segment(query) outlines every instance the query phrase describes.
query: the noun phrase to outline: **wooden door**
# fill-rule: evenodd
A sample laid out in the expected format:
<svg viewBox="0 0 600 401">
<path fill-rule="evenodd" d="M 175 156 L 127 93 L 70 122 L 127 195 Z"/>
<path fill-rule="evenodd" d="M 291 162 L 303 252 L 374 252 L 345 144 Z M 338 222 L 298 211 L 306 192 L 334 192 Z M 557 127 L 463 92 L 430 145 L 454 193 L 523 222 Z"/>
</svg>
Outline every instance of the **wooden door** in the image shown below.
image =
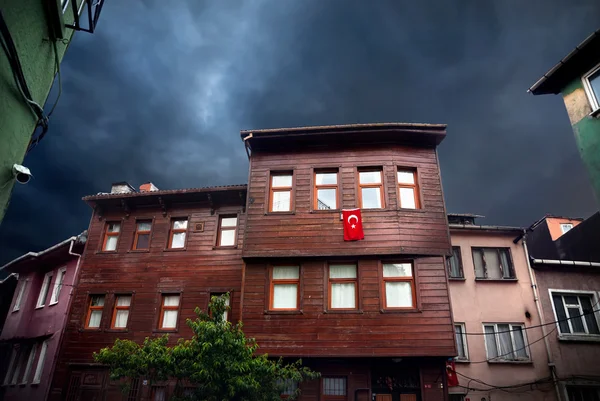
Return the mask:
<svg viewBox="0 0 600 401">
<path fill-rule="evenodd" d="M 417 401 L 417 397 L 416 394 L 401 394 L 400 397 L 400 401 Z"/>
<path fill-rule="evenodd" d="M 376 401 L 392 401 L 392 395 L 390 394 L 377 394 L 376 397 Z"/>
</svg>

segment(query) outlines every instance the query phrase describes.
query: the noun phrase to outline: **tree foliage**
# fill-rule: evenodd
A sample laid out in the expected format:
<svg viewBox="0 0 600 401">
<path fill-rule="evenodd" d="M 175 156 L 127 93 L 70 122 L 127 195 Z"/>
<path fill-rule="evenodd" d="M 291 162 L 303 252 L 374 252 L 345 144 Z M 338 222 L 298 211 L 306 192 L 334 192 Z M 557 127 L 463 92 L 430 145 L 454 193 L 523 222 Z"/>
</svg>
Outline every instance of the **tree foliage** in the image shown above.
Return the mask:
<svg viewBox="0 0 600 401">
<path fill-rule="evenodd" d="M 280 395 L 285 382 L 298 382 L 319 377 L 319 374 L 302 365 L 300 360 L 293 363 L 286 363 L 282 360 L 269 359 L 266 354 L 256 355 L 258 346 L 254 339 L 245 338 L 241 323 L 234 325 L 224 319 L 224 313 L 228 308 L 225 301 L 229 294 L 219 297 L 212 297 L 207 314 L 196 307 L 197 319 L 188 319 L 186 323 L 193 331 L 193 338 L 186 340 L 181 338 L 175 346 L 168 346 L 168 335 L 155 338 L 146 338 L 142 345 L 129 340 L 117 339 L 112 347 L 104 348 L 94 355 L 95 361 L 107 365 L 110 370 L 111 379 L 127 382 L 134 378 L 144 378 L 153 383 L 170 380 L 176 380 L 176 390 L 184 386 L 195 389 L 189 394 L 184 394 L 178 391 L 180 398 L 195 400 L 218 401 L 232 400 L 241 401 L 280 401 Z M 290 398 L 295 399 L 299 394 L 298 388 Z"/>
</svg>

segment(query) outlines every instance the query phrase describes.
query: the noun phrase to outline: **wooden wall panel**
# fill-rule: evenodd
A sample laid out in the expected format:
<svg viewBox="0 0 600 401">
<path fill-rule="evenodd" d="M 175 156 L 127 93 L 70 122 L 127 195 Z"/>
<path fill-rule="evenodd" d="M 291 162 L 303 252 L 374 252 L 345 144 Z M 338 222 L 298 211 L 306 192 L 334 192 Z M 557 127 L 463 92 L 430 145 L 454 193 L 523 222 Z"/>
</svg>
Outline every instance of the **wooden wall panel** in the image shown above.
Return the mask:
<svg viewBox="0 0 600 401">
<path fill-rule="evenodd" d="M 365 255 L 397 254 L 436 255 L 448 254 L 450 247 L 448 231 L 436 154 L 434 149 L 389 145 L 377 147 L 291 150 L 278 153 L 256 152 L 252 154 L 248 199 L 247 226 L 243 257 Z M 313 168 L 338 168 L 341 206 L 346 209 L 358 207 L 357 167 L 383 167 L 385 208 L 378 210 L 362 210 L 365 239 L 357 242 L 343 242 L 343 227 L 339 211 L 313 211 Z M 268 213 L 270 171 L 294 170 L 295 184 L 293 196 L 293 213 Z M 417 210 L 399 209 L 397 199 L 396 172 L 398 166 L 416 168 L 418 172 L 422 208 Z"/>
</svg>

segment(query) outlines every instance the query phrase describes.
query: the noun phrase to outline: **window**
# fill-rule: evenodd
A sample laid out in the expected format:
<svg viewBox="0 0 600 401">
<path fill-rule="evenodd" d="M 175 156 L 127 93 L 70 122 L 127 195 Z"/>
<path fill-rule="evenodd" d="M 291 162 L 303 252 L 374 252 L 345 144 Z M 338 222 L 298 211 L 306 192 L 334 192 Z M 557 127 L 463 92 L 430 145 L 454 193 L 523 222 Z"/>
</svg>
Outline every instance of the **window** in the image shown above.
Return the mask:
<svg viewBox="0 0 600 401">
<path fill-rule="evenodd" d="M 168 247 L 170 249 L 181 249 L 185 248 L 186 243 L 186 239 L 188 224 L 188 218 L 175 218 L 177 219 L 172 219 L 171 224 Z"/>
<path fill-rule="evenodd" d="M 40 308 L 44 306 L 45 306 L 46 299 L 49 292 L 49 290 L 53 274 L 52 272 L 49 272 L 45 274 L 44 278 L 37 301 L 36 308 Z"/>
<path fill-rule="evenodd" d="M 473 257 L 475 269 L 475 274 L 477 279 L 514 279 L 515 275 L 509 248 L 472 248 Z"/>
<path fill-rule="evenodd" d="M 127 326 L 128 320 L 132 297 L 131 295 L 117 295 L 115 301 L 111 326 L 112 329 L 125 329 Z"/>
<path fill-rule="evenodd" d="M 42 344 L 36 367 L 35 373 L 34 376 L 32 383 L 39 383 L 42 376 L 44 364 L 45 362 L 48 343 L 49 340 L 45 340 Z"/>
<path fill-rule="evenodd" d="M 165 401 L 167 400 L 166 393 L 166 386 L 162 385 L 160 386 L 156 386 L 156 385 L 151 387 L 151 401 Z"/>
<path fill-rule="evenodd" d="M 86 320 L 85 328 L 99 328 L 100 326 L 103 310 L 105 299 L 105 295 L 91 295 L 89 300 L 88 309 Z"/>
<path fill-rule="evenodd" d="M 449 401 L 464 401 L 465 399 L 465 395 L 463 394 L 449 394 Z"/>
<path fill-rule="evenodd" d="M 415 307 L 415 295 L 413 269 L 411 263 L 383 263 L 383 279 L 384 307 L 387 309 L 411 309 Z"/>
<path fill-rule="evenodd" d="M 493 361 L 524 361 L 529 360 L 528 348 L 526 344 L 525 332 L 523 324 L 509 324 L 500 323 L 496 324 L 484 324 L 485 339 L 485 343 L 487 355 L 487 359 Z"/>
<path fill-rule="evenodd" d="M 271 275 L 271 281 L 270 290 L 271 296 L 270 309 L 275 310 L 294 310 L 298 309 L 299 289 L 300 280 L 299 271 L 299 266 L 278 266 L 272 268 Z"/>
<path fill-rule="evenodd" d="M 17 348 L 13 346 L 12 350 L 9 364 L 5 374 L 3 384 L 6 385 L 10 384 L 11 379 L 13 375 L 13 370 L 18 354 L 18 350 Z"/>
<path fill-rule="evenodd" d="M 290 379 L 283 380 L 279 379 L 277 383 L 281 388 L 281 397 L 282 399 L 286 399 L 293 394 L 294 394 L 298 387 L 298 383 L 297 382 Z"/>
<path fill-rule="evenodd" d="M 568 293 L 552 293 L 552 299 L 555 316 L 559 326 L 560 334 L 592 335 L 596 335 L 600 334 L 598 323 L 597 319 L 593 310 L 593 296 L 588 294 Z"/>
<path fill-rule="evenodd" d="M 64 267 L 59 269 L 55 281 L 51 298 L 50 305 L 52 305 L 58 303 L 60 294 L 64 281 L 66 274 L 66 267 Z"/>
<path fill-rule="evenodd" d="M 176 329 L 177 327 L 178 316 L 180 300 L 180 294 L 164 294 L 162 297 L 161 308 L 159 320 L 159 329 Z"/>
<path fill-rule="evenodd" d="M 371 169 L 369 170 L 359 170 L 359 207 L 365 209 L 379 209 L 384 207 L 384 200 L 382 169 Z"/>
<path fill-rule="evenodd" d="M 237 226 L 238 220 L 237 216 L 220 216 L 219 220 L 219 224 L 217 238 L 217 246 L 224 247 L 231 246 L 235 246 L 237 242 Z"/>
<path fill-rule="evenodd" d="M 316 170 L 314 176 L 314 204 L 313 206 L 314 210 L 323 210 L 338 209 L 338 174 L 337 170 Z"/>
<path fill-rule="evenodd" d="M 593 69 L 585 75 L 584 75 L 582 79 L 584 88 L 589 100 L 592 111 L 597 111 L 600 107 L 600 64 Z"/>
<path fill-rule="evenodd" d="M 17 295 L 14 306 L 13 307 L 13 311 L 17 311 L 21 308 L 20 307 L 24 294 L 27 285 L 27 281 L 26 279 L 21 281 L 21 285 L 17 294 Z"/>
<path fill-rule="evenodd" d="M 322 384 L 323 400 L 347 400 L 347 377 L 323 377 Z"/>
<path fill-rule="evenodd" d="M 117 251 L 117 245 L 120 233 L 120 226 L 121 226 L 119 222 L 106 222 L 105 235 L 102 250 L 105 251 Z"/>
<path fill-rule="evenodd" d="M 560 224 L 560 226 L 562 234 L 564 234 L 573 228 L 573 224 L 567 223 L 563 224 Z"/>
<path fill-rule="evenodd" d="M 568 397 L 568 401 L 596 401 L 600 400 L 600 386 L 566 386 L 567 393 Z"/>
<path fill-rule="evenodd" d="M 464 278 L 461 255 L 461 251 L 460 247 L 452 247 L 452 255 L 446 259 L 446 262 L 448 273 L 449 278 Z"/>
<path fill-rule="evenodd" d="M 357 293 L 358 289 L 357 282 L 357 265 L 329 265 L 329 309 L 357 309 Z"/>
<path fill-rule="evenodd" d="M 458 354 L 456 359 L 464 361 L 468 360 L 467 339 L 465 325 L 464 323 L 456 323 L 454 326 L 455 330 L 457 346 L 457 350 Z"/>
<path fill-rule="evenodd" d="M 397 174 L 398 193 L 399 205 L 400 208 L 415 209 L 421 208 L 420 207 L 417 178 L 417 174 L 415 170 L 407 169 L 398 169 Z"/>
<path fill-rule="evenodd" d="M 150 245 L 150 241 L 152 225 L 152 220 L 145 220 L 143 221 L 137 221 L 136 224 L 136 232 L 135 230 L 133 249 L 136 250 L 148 250 Z"/>
<path fill-rule="evenodd" d="M 26 384 L 32 368 L 33 362 L 37 352 L 37 344 L 33 344 L 29 351 L 27 362 L 24 373 L 22 377 L 21 384 Z"/>
<path fill-rule="evenodd" d="M 292 204 L 293 172 L 281 172 L 279 173 L 271 173 L 270 182 L 270 197 L 269 212 L 287 212 L 291 211 Z"/>
<path fill-rule="evenodd" d="M 19 372 L 21 371 L 24 360 L 27 354 L 27 347 L 24 345 L 20 345 L 16 359 L 16 365 L 13 371 L 12 372 L 12 377 L 10 383 L 11 384 L 17 384 Z"/>
<path fill-rule="evenodd" d="M 225 306 L 229 307 L 230 305 L 230 296 L 229 296 L 225 293 L 211 293 L 210 295 L 211 299 L 214 297 L 223 297 L 225 300 Z M 223 321 L 228 321 L 228 314 L 229 310 L 226 310 L 223 315 Z"/>
</svg>

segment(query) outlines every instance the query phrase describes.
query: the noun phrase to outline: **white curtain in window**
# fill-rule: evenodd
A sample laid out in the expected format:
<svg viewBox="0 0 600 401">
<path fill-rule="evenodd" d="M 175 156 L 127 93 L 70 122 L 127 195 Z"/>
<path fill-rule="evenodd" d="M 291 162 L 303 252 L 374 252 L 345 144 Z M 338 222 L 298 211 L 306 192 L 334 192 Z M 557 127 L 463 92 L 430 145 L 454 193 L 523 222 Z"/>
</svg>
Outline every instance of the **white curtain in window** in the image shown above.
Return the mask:
<svg viewBox="0 0 600 401">
<path fill-rule="evenodd" d="M 107 251 L 112 251 L 116 250 L 118 238 L 118 236 L 112 235 L 107 237 L 105 249 Z"/>
<path fill-rule="evenodd" d="M 45 340 L 42 344 L 41 350 L 39 355 L 35 373 L 34 376 L 33 383 L 39 383 L 42 375 L 45 361 L 48 342 L 50 340 Z"/>
<path fill-rule="evenodd" d="M 117 310 L 114 326 L 117 328 L 124 328 L 127 326 L 127 322 L 129 313 L 129 310 Z"/>
<path fill-rule="evenodd" d="M 355 287 L 355 283 L 331 283 L 331 308 L 355 308 L 356 304 L 355 293 L 356 295 Z"/>
<path fill-rule="evenodd" d="M 299 279 L 299 266 L 280 266 L 273 268 L 273 280 L 294 279 Z"/>
<path fill-rule="evenodd" d="M 101 317 L 102 315 L 102 311 L 100 310 L 92 310 L 90 316 L 90 320 L 88 326 L 88 327 L 92 328 L 96 328 L 100 326 Z"/>
<path fill-rule="evenodd" d="M 503 279 L 502 273 L 500 267 L 500 262 L 497 249 L 485 249 L 484 252 L 485 263 L 487 271 L 487 278 L 492 279 Z"/>
<path fill-rule="evenodd" d="M 512 326 L 513 331 L 513 335 L 515 343 L 515 353 L 518 358 L 527 358 L 528 354 L 527 355 L 527 350 L 525 346 L 524 336 L 522 328 L 519 326 Z"/>
<path fill-rule="evenodd" d="M 275 211 L 291 211 L 291 191 L 273 191 L 272 210 Z"/>
<path fill-rule="evenodd" d="M 236 230 L 221 230 L 220 241 L 219 246 L 231 246 L 235 245 L 235 234 Z"/>
<path fill-rule="evenodd" d="M 503 278 L 513 278 L 511 263 L 509 255 L 508 250 L 504 249 L 500 249 L 499 251 L 500 257 L 500 261 L 502 268 L 502 272 Z"/>
<path fill-rule="evenodd" d="M 386 298 L 386 307 L 413 307 L 412 296 L 412 291 L 411 284 L 407 282 L 385 282 Z"/>
<path fill-rule="evenodd" d="M 513 347 L 511 337 L 510 326 L 507 324 L 498 324 L 497 327 L 498 338 L 500 347 L 498 356 L 504 359 L 514 359 L 513 352 Z"/>
<path fill-rule="evenodd" d="M 169 296 L 165 296 L 164 299 L 164 306 L 178 306 L 179 304 L 179 299 L 180 299 L 179 295 L 171 295 Z"/>
<path fill-rule="evenodd" d="M 275 284 L 273 287 L 273 308 L 278 309 L 293 309 L 297 308 L 297 284 Z"/>
<path fill-rule="evenodd" d="M 496 336 L 494 326 L 485 326 L 484 331 L 485 329 L 485 342 L 487 350 L 487 355 L 488 359 L 495 358 L 498 356 L 498 352 L 496 342 Z"/>
<path fill-rule="evenodd" d="M 117 301 L 117 306 L 130 306 L 131 302 L 131 296 L 118 296 Z"/>
<path fill-rule="evenodd" d="M 461 325 L 456 324 L 455 327 L 456 343 L 457 341 L 458 357 L 460 358 L 464 358 L 466 357 L 464 344 L 463 341 L 463 334 L 462 325 Z"/>
<path fill-rule="evenodd" d="M 171 248 L 183 248 L 185 245 L 186 232 L 181 232 L 179 233 L 173 233 L 172 239 Z"/>
<path fill-rule="evenodd" d="M 162 328 L 176 328 L 177 326 L 177 321 L 178 311 L 174 310 L 165 310 L 164 313 L 163 317 Z"/>
<path fill-rule="evenodd" d="M 405 208 L 414 209 L 416 208 L 414 190 L 414 188 L 409 188 L 401 187 L 399 193 L 400 191 L 400 196 L 401 208 Z"/>
<path fill-rule="evenodd" d="M 357 278 L 357 270 L 355 265 L 331 265 L 329 268 L 329 274 L 330 278 Z"/>
<path fill-rule="evenodd" d="M 410 263 L 400 263 L 396 264 L 383 264 L 383 277 L 412 277 L 412 267 Z"/>
<path fill-rule="evenodd" d="M 483 257 L 483 251 L 480 249 L 473 249 L 472 254 L 473 252 L 473 258 L 476 278 L 486 278 L 485 267 Z"/>
</svg>

